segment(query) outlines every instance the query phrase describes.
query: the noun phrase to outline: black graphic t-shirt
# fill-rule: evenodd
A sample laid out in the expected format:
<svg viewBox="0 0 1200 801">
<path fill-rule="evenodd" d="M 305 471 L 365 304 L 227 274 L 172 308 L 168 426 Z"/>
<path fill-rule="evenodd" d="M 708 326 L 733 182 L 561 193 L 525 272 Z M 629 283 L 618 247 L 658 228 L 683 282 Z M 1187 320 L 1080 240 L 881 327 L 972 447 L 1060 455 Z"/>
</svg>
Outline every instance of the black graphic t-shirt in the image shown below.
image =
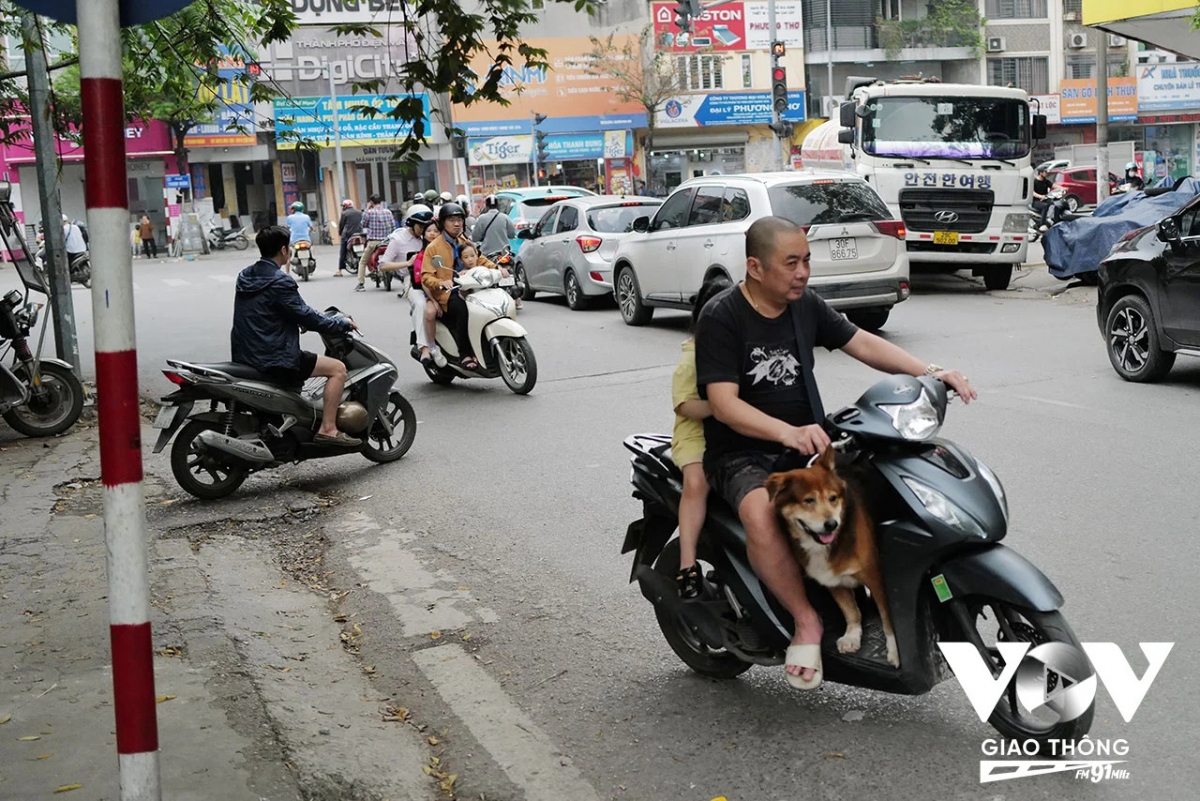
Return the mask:
<svg viewBox="0 0 1200 801">
<path fill-rule="evenodd" d="M 794 426 L 808 425 L 815 422 L 808 399 L 791 315 L 798 314 L 801 327 L 810 343 L 834 350 L 847 344 L 859 329 L 812 291 L 807 291 L 781 315 L 774 319 L 766 318 L 753 309 L 738 286 L 734 286 L 714 298 L 705 308 L 698 322 L 695 351 L 698 389 L 701 397 L 707 399 L 707 385 L 714 383 L 736 383 L 739 387 L 739 398 L 768 415 Z M 744 436 L 710 416 L 704 422 L 707 455 L 716 456 L 745 451 L 776 454 L 782 450 L 780 443 Z"/>
</svg>

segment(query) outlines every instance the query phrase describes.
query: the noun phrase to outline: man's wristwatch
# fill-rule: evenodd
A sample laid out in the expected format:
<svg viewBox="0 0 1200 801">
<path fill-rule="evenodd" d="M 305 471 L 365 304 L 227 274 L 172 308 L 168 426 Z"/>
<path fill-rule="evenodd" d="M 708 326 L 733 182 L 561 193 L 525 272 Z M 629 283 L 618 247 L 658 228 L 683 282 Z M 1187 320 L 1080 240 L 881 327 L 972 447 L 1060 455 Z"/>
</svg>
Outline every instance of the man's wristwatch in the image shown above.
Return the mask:
<svg viewBox="0 0 1200 801">
<path fill-rule="evenodd" d="M 933 363 L 929 363 L 924 370 L 924 375 L 932 377 L 938 373 L 944 371 L 945 368 L 939 365 Z"/>
</svg>

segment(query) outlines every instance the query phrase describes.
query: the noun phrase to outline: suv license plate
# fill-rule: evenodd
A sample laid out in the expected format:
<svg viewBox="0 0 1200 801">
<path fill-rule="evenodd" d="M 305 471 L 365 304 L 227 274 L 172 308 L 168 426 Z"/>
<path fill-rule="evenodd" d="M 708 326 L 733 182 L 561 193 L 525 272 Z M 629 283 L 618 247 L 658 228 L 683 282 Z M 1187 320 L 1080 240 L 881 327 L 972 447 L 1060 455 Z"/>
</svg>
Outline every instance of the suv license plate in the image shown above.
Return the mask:
<svg viewBox="0 0 1200 801">
<path fill-rule="evenodd" d="M 933 243 L 937 245 L 957 245 L 959 242 L 959 236 L 957 232 L 938 231 L 933 233 Z"/>
<path fill-rule="evenodd" d="M 163 430 L 168 429 L 172 425 L 179 410 L 179 406 L 163 406 L 154 421 L 153 428 Z"/>
<path fill-rule="evenodd" d="M 858 258 L 856 238 L 836 238 L 831 241 L 830 254 L 832 260 L 852 260 Z"/>
</svg>

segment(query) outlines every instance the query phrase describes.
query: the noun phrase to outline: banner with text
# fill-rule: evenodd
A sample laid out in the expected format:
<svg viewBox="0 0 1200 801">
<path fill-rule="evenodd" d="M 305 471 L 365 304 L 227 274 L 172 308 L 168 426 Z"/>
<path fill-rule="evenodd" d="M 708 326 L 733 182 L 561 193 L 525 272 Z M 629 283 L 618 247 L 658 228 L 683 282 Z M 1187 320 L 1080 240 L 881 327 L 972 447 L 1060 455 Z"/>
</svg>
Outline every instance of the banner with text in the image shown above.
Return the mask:
<svg viewBox="0 0 1200 801">
<path fill-rule="evenodd" d="M 724 93 L 683 95 L 667 102 L 657 119 L 659 128 L 768 124 L 772 117 L 771 94 L 767 92 Z M 794 122 L 805 121 L 805 91 L 793 91 L 788 93 L 789 107 L 782 115 L 783 119 Z"/>
<path fill-rule="evenodd" d="M 1060 87 L 1062 124 L 1080 124 L 1095 123 L 1097 119 L 1096 79 L 1070 79 L 1061 81 Z M 1129 121 L 1136 120 L 1138 112 L 1138 92 L 1137 77 L 1108 77 L 1108 110 L 1110 122 Z"/>
<path fill-rule="evenodd" d="M 342 146 L 398 144 L 408 136 L 412 128 L 411 122 L 394 120 L 386 114 L 395 106 L 395 98 L 382 95 L 358 95 L 337 98 L 340 135 Z M 321 146 L 332 146 L 334 138 L 332 106 L 329 97 L 309 97 L 305 98 L 275 98 L 274 105 L 277 135 L 289 135 L 315 140 Z M 298 145 L 294 139 L 282 139 L 276 143 L 278 149 L 294 149 Z M 374 117 L 366 116 L 356 109 L 363 106 L 370 106 L 380 110 Z M 424 109 L 424 119 L 429 120 L 430 104 L 427 93 L 420 96 Z"/>
<path fill-rule="evenodd" d="M 628 130 L 561 135 L 550 135 L 546 137 L 547 162 L 555 162 L 609 158 L 624 158 L 626 152 L 632 152 L 632 134 Z M 471 166 L 526 163 L 531 163 L 533 137 L 529 135 L 494 136 L 486 139 L 469 139 L 468 144 L 468 158 Z M 612 155 L 619 150 L 620 155 Z M 619 148 L 614 144 L 619 141 Z"/>
<path fill-rule="evenodd" d="M 772 38 L 768 21 L 768 2 L 732 2 L 705 10 L 701 16 L 693 20 L 691 33 L 682 33 L 675 25 L 675 2 L 652 3 L 655 39 L 661 46 L 679 49 L 701 49 L 719 51 L 765 50 L 769 48 Z M 777 38 L 791 48 L 803 48 L 802 2 L 782 0 L 775 3 Z"/>
<path fill-rule="evenodd" d="M 196 124 L 184 139 L 187 148 L 199 147 L 240 146 L 256 144 L 256 130 L 254 105 L 250 98 L 250 87 L 238 78 L 244 74 L 244 66 L 224 66 L 218 71 L 220 82 L 212 94 L 218 106 L 214 121 Z"/>
<path fill-rule="evenodd" d="M 1181 63 L 1164 63 L 1138 66 L 1138 109 L 1140 113 L 1167 111 L 1196 110 L 1200 108 L 1200 64 L 1189 62 Z"/>
</svg>

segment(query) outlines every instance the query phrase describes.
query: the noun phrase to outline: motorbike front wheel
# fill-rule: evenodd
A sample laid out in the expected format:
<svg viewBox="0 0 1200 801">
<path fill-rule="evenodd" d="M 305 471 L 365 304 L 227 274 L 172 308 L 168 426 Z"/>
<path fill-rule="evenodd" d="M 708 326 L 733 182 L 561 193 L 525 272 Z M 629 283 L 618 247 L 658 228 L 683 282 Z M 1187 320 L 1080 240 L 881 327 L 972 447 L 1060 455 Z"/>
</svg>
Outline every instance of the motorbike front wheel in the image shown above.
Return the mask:
<svg viewBox="0 0 1200 801">
<path fill-rule="evenodd" d="M 177 435 L 171 450 L 171 468 L 175 479 L 186 492 L 202 500 L 213 500 L 225 497 L 237 490 L 249 475 L 245 468 L 229 465 L 221 454 L 207 451 L 196 440 L 201 433 L 208 430 L 221 431 L 220 427 L 210 421 L 192 420 L 185 424 Z"/>
<path fill-rule="evenodd" d="M 385 416 L 390 423 L 392 429 L 391 433 L 376 419 L 364 439 L 364 444 L 361 453 L 368 459 L 377 463 L 387 463 L 395 461 L 403 457 L 411 447 L 415 438 L 417 423 L 412 405 L 399 391 L 392 391 L 386 405 L 379 414 Z"/>
<path fill-rule="evenodd" d="M 655 605 L 655 614 L 661 631 L 668 644 L 678 657 L 695 672 L 707 677 L 719 679 L 733 679 L 750 669 L 752 664 L 744 661 L 728 651 L 712 649 L 700 641 L 680 619 L 662 605 Z M 654 570 L 674 581 L 680 565 L 680 539 L 675 538 L 665 546 L 654 565 Z"/>
<path fill-rule="evenodd" d="M 537 379 L 537 365 L 532 347 L 525 338 L 501 337 L 498 342 L 496 352 L 500 374 L 505 383 L 512 392 L 519 395 L 527 394 L 533 389 Z"/>
<path fill-rule="evenodd" d="M 62 433 L 77 421 L 81 415 L 84 399 L 84 389 L 78 377 L 70 369 L 54 363 L 45 362 L 40 365 L 40 388 L 33 393 L 28 402 L 4 413 L 3 418 L 17 432 L 30 437 L 47 437 Z M 23 363 L 14 366 L 14 372 L 23 383 L 30 385 L 28 369 Z"/>
<path fill-rule="evenodd" d="M 1029 642 L 1035 647 L 1050 642 L 1062 643 L 1082 652 L 1080 642 L 1060 611 L 1040 612 L 989 598 L 983 598 L 970 605 L 970 615 L 980 638 L 983 642 L 997 675 L 1003 667 L 1003 659 L 995 642 Z M 1062 720 L 1058 714 L 1047 708 L 1031 711 L 1025 709 L 1018 701 L 1014 680 L 989 717 L 989 724 L 1005 737 L 1024 742 L 1033 741 L 1049 753 L 1050 741 L 1068 742 L 1082 738 L 1090 729 L 1095 709 L 1094 703 L 1080 716 L 1072 720 Z"/>
<path fill-rule="evenodd" d="M 234 238 L 233 243 L 238 250 L 246 250 L 250 244 L 249 238 L 243 234 L 241 234 Z"/>
</svg>

